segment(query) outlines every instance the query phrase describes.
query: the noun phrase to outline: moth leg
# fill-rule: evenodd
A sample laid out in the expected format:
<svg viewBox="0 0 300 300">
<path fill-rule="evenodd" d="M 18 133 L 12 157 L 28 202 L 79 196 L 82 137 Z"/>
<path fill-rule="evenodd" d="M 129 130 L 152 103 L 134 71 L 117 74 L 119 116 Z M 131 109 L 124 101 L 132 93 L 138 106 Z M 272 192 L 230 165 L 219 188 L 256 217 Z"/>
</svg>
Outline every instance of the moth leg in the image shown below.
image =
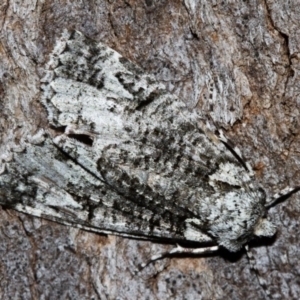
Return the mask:
<svg viewBox="0 0 300 300">
<path fill-rule="evenodd" d="M 187 248 L 181 247 L 181 246 L 177 244 L 175 249 L 174 247 L 170 252 L 169 250 L 169 254 L 179 254 L 183 253 L 192 254 L 201 254 L 214 252 L 219 250 L 219 246 L 215 246 L 200 248 Z"/>
<path fill-rule="evenodd" d="M 184 248 L 177 244 L 175 248 L 171 249 L 171 250 L 160 254 L 154 255 L 152 256 L 148 262 L 141 264 L 141 270 L 149 264 L 155 261 L 163 258 L 167 256 L 167 255 L 178 254 L 184 254 L 182 253 L 189 254 L 200 254 L 211 253 L 219 250 L 219 246 L 215 246 L 200 248 Z"/>
</svg>

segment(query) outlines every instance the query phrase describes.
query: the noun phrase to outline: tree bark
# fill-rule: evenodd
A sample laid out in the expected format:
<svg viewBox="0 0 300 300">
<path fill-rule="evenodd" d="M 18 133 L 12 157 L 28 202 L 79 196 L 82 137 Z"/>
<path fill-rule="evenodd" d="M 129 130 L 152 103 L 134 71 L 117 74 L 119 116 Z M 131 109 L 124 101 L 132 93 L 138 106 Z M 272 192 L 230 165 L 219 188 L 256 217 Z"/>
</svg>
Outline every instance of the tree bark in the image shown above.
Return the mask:
<svg viewBox="0 0 300 300">
<path fill-rule="evenodd" d="M 22 151 L 22 140 L 28 136 L 33 136 L 41 129 L 49 130 L 46 111 L 40 103 L 40 76 L 55 42 L 64 28 L 73 28 L 108 45 L 152 74 L 172 92 L 182 98 L 191 109 L 199 110 L 221 128 L 242 151 L 245 158 L 254 168 L 257 178 L 270 197 L 285 186 L 298 186 L 300 181 L 299 82 L 300 12 L 297 1 L 236 1 L 150 0 L 141 1 L 125 0 L 63 1 L 3 0 L 0 6 L 0 96 L 1 168 L 12 161 L 7 150 Z M 274 299 L 298 299 L 300 295 L 299 272 L 299 193 L 269 211 L 279 228 L 275 239 L 260 241 L 251 245 L 256 262 L 257 273 L 253 272 L 244 252 L 233 254 L 222 251 L 216 255 L 204 257 L 173 257 L 156 262 L 137 274 L 134 263 L 145 261 L 153 254 L 165 251 L 174 246 L 92 233 L 23 214 L 7 208 L 1 209 L 1 227 L 0 266 L 1 270 L 0 299 L 248 299 L 264 299 L 266 288 Z M 211 79 L 217 84 L 216 100 L 212 105 L 206 97 L 208 84 Z"/>
</svg>

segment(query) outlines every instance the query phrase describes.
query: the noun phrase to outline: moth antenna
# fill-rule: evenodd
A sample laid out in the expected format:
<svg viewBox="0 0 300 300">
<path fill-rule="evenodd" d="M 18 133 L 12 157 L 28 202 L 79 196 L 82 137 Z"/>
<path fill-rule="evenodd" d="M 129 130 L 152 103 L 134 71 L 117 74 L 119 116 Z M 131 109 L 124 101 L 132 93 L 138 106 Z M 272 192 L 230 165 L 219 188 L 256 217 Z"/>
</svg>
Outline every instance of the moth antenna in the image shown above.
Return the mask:
<svg viewBox="0 0 300 300">
<path fill-rule="evenodd" d="M 254 271 L 257 278 L 260 286 L 261 286 L 265 293 L 266 299 L 270 299 L 271 297 L 270 291 L 268 290 L 267 285 L 265 279 L 261 276 L 260 276 L 258 268 L 256 266 L 256 262 L 253 254 L 249 247 L 249 245 L 245 245 L 245 248 L 248 259 L 250 266 L 250 268 Z"/>
<path fill-rule="evenodd" d="M 218 127 L 214 120 L 213 120 L 211 116 L 207 116 L 207 118 L 211 124 L 215 127 L 214 132 L 214 133 L 222 144 L 225 146 L 238 161 L 242 166 L 249 174 L 251 176 L 253 175 L 253 171 L 249 163 L 247 163 L 243 157 L 242 153 L 238 147 L 236 146 L 226 137 L 221 129 L 217 129 Z"/>
<path fill-rule="evenodd" d="M 163 258 L 169 255 L 178 254 L 203 254 L 215 252 L 219 250 L 219 246 L 215 246 L 198 248 L 184 248 L 177 244 L 175 248 L 174 248 L 169 251 L 164 252 L 156 255 L 153 255 L 146 263 L 142 263 L 140 266 L 140 270 L 144 268 L 151 263 L 155 261 Z"/>
<path fill-rule="evenodd" d="M 230 140 L 225 137 L 222 130 L 218 130 L 219 139 L 232 154 L 239 162 L 244 168 L 244 169 L 250 173 L 252 173 L 252 171 L 250 165 L 247 164 L 244 159 L 241 152 L 238 147 L 235 147 Z"/>
<path fill-rule="evenodd" d="M 268 209 L 284 201 L 290 197 L 293 194 L 299 191 L 300 190 L 300 186 L 293 188 L 287 187 L 274 195 L 271 199 L 271 200 L 266 203 L 265 206 Z"/>
</svg>

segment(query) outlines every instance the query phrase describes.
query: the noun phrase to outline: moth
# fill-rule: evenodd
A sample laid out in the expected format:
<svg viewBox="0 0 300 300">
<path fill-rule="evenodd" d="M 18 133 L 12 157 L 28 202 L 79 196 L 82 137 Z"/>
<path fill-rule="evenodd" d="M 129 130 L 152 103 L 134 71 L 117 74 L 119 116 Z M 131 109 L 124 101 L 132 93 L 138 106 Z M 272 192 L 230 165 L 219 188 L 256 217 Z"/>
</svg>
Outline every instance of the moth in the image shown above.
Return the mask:
<svg viewBox="0 0 300 300">
<path fill-rule="evenodd" d="M 0 176 L 0 202 L 19 211 L 92 231 L 142 239 L 167 240 L 173 243 L 193 242 L 203 246 L 196 249 L 177 247 L 169 253 L 189 252 L 200 253 L 217 251 L 221 247 L 233 252 L 238 251 L 256 237 L 269 237 L 275 234 L 276 228 L 268 216 L 268 209 L 276 200 L 267 203 L 265 192 L 256 181 L 248 165 L 244 163 L 238 150 L 231 147 L 223 135 L 218 136 L 207 127 L 199 113 L 188 109 L 185 103 L 167 91 L 164 85 L 156 81 L 153 75 L 146 74 L 137 66 L 110 48 L 94 41 L 77 31 L 65 31 L 52 52 L 43 77 L 41 102 L 46 109 L 50 127 L 22 141 L 25 151 L 14 151 L 12 159 L 6 159 L 5 168 Z M 162 256 L 152 256 L 153 261 Z"/>
</svg>

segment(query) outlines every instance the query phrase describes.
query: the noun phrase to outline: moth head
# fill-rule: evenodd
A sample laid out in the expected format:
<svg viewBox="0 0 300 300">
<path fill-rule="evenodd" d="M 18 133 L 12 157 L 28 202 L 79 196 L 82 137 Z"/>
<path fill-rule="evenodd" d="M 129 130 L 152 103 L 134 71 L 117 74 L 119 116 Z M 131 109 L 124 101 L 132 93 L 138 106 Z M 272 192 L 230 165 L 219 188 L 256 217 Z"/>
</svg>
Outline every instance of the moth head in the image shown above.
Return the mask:
<svg viewBox="0 0 300 300">
<path fill-rule="evenodd" d="M 276 232 L 276 226 L 267 218 L 260 218 L 258 221 L 258 222 L 254 228 L 254 235 L 258 237 L 272 237 Z"/>
<path fill-rule="evenodd" d="M 268 218 L 262 217 L 261 217 L 254 228 L 254 235 L 260 237 L 272 237 L 276 232 L 276 227 Z M 273 200 L 266 202 L 265 202 L 264 206 L 267 214 L 267 210 L 272 207 L 291 196 L 292 194 L 297 192 L 300 188 L 298 187 L 292 189 L 288 188 L 284 190 L 275 196 L 274 195 Z M 262 193 L 264 191 L 259 191 Z"/>
</svg>

